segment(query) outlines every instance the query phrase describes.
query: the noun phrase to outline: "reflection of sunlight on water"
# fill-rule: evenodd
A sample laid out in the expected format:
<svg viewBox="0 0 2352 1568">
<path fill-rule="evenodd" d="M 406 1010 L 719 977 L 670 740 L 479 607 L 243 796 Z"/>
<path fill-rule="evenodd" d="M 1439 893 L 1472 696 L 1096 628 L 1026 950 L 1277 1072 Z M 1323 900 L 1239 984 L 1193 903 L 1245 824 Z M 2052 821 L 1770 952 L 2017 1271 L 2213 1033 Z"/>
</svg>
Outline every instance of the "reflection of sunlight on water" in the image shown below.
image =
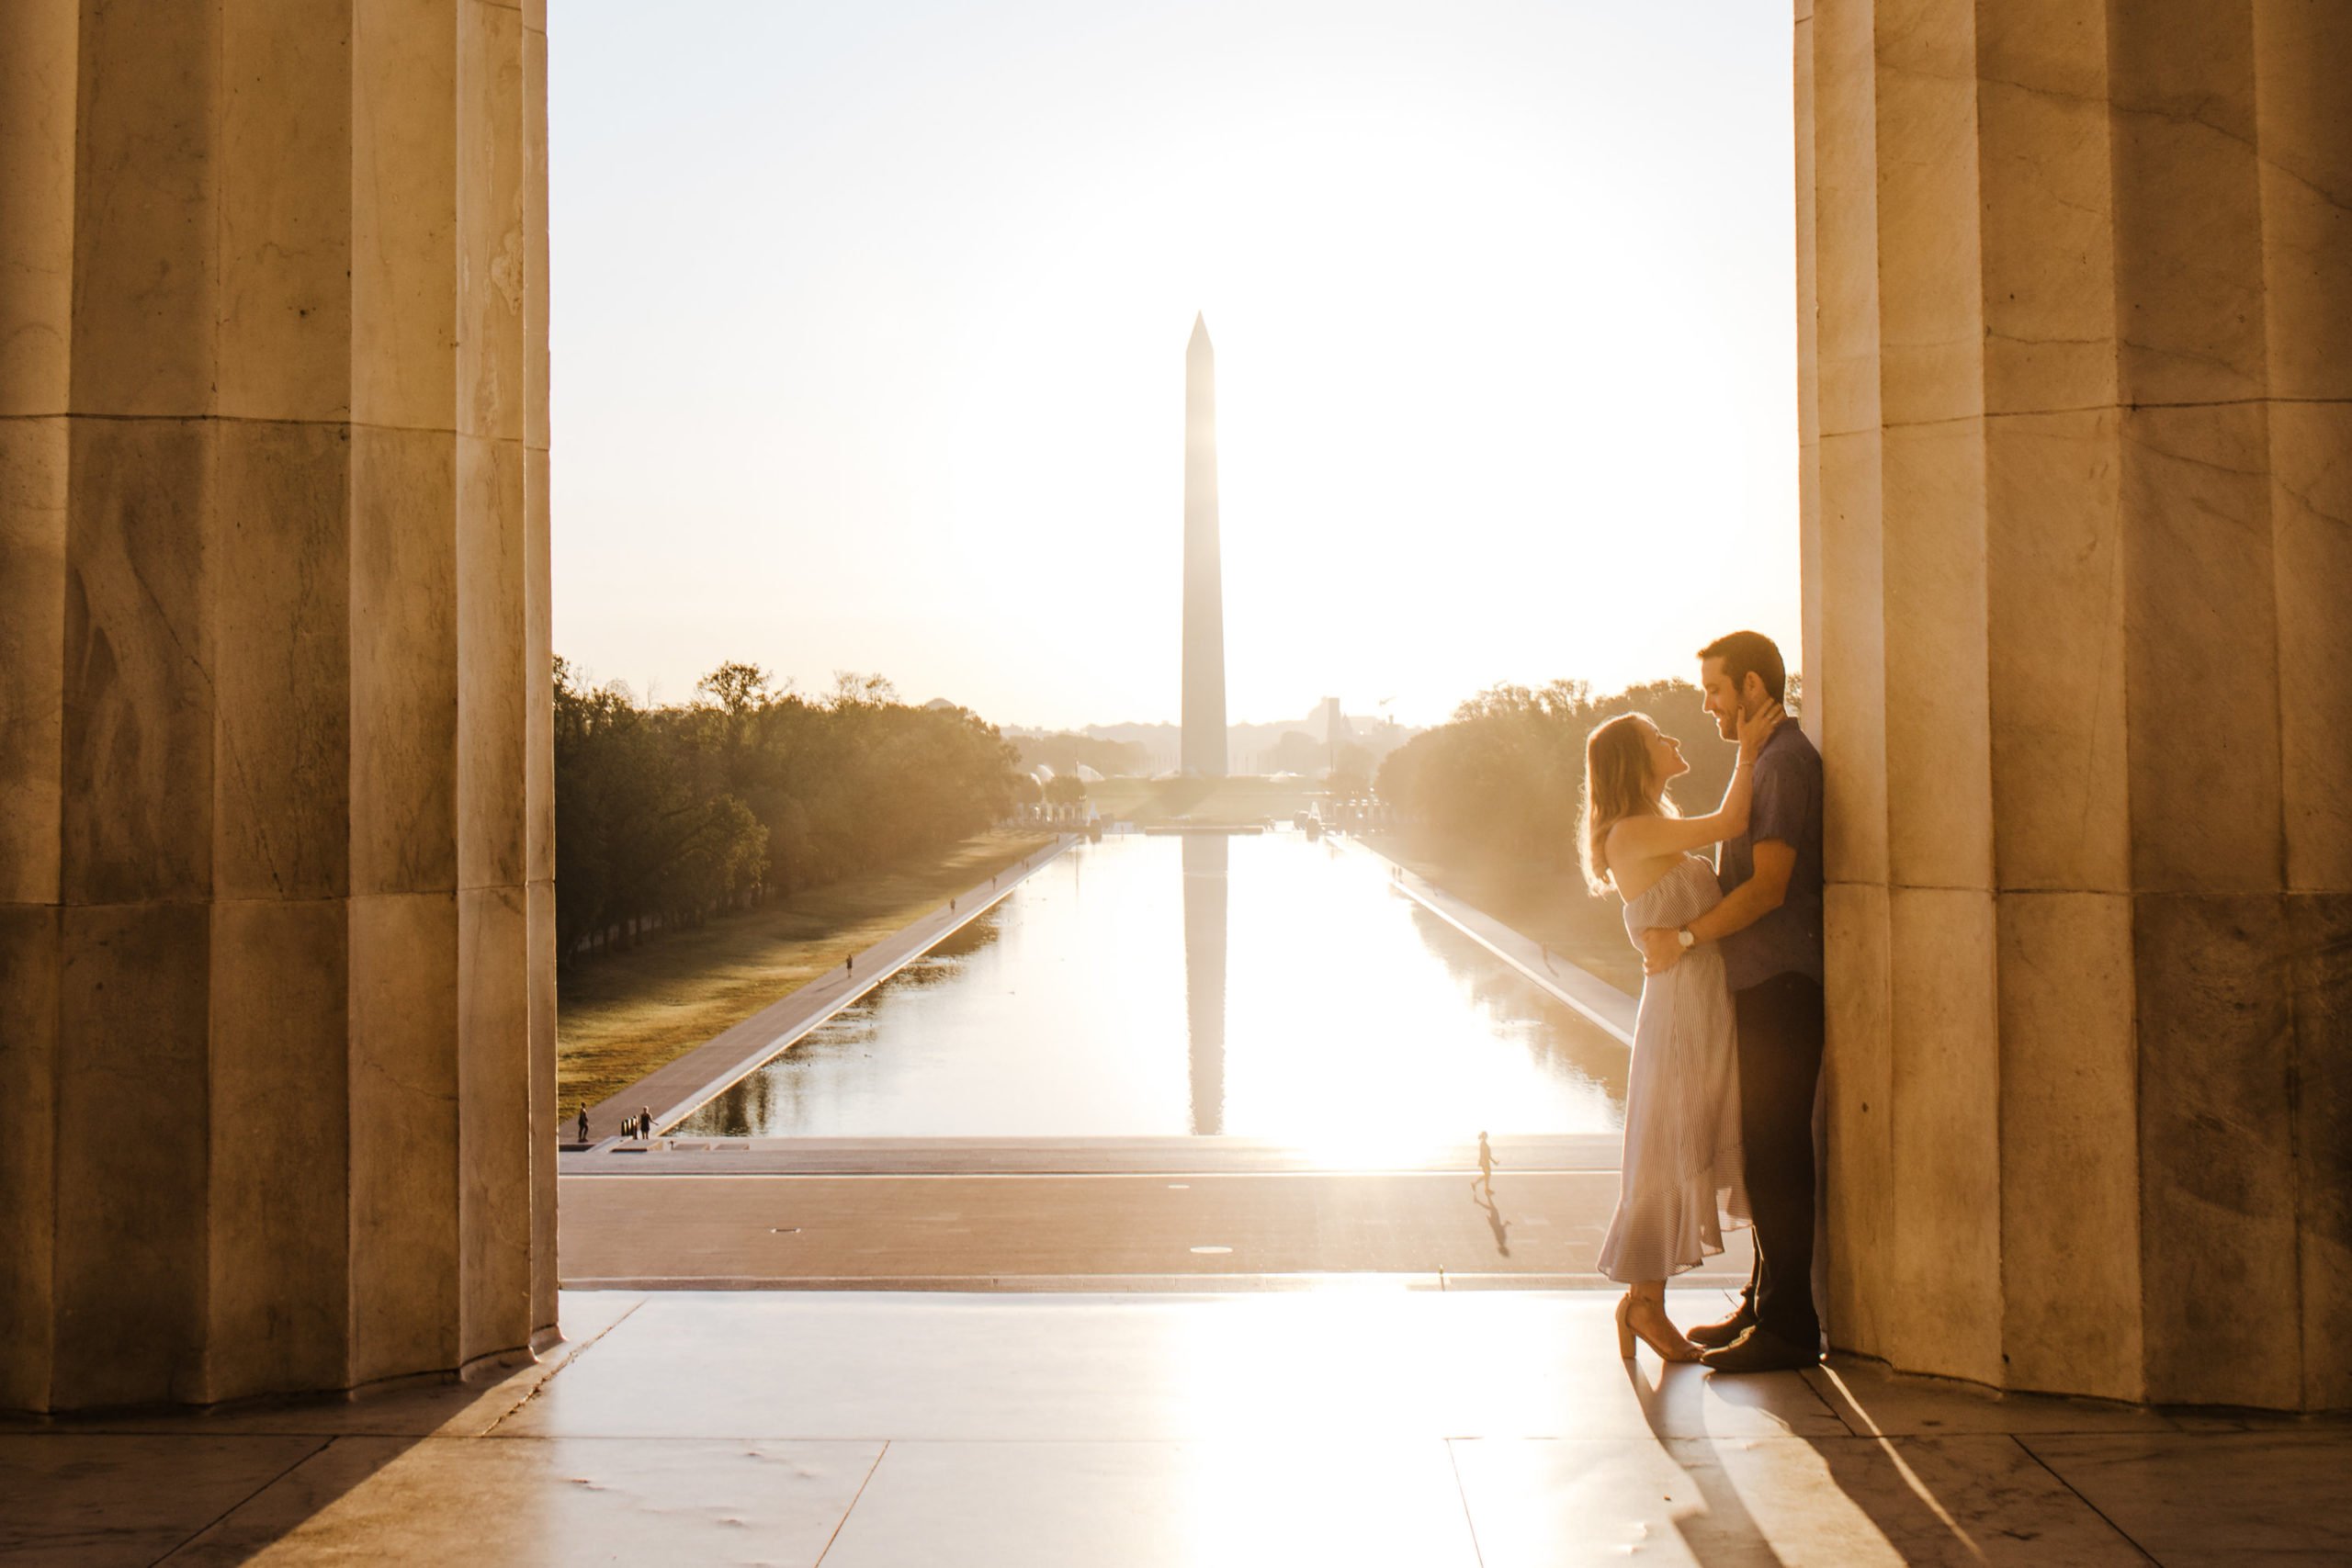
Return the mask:
<svg viewBox="0 0 2352 1568">
<path fill-rule="evenodd" d="M 1228 1003 L 1231 1068 L 1227 1118 L 1232 1130 L 1295 1140 L 1328 1164 L 1416 1164 L 1442 1148 L 1489 1132 L 1568 1131 L 1552 1117 L 1564 1111 L 1601 1118 L 1573 1130 L 1603 1131 L 1618 1123 L 1591 1077 L 1572 1069 L 1545 1071 L 1547 1051 L 1529 1051 L 1530 1037 L 1555 1035 L 1530 986 L 1487 953 L 1435 921 L 1458 944 L 1445 949 L 1429 941 L 1426 910 L 1391 889 L 1384 864 L 1366 856 L 1328 848 L 1318 853 L 1254 857 L 1237 874 L 1233 945 L 1253 960 L 1236 963 Z"/>
<path fill-rule="evenodd" d="M 1368 856 L 1283 836 L 1121 839 L 1075 850 L 1040 872 L 988 916 L 682 1123 L 688 1135 L 978 1136 L 1163 1135 L 1211 1132 L 1296 1144 L 1329 1166 L 1414 1166 L 1489 1133 L 1609 1133 L 1621 1125 L 1625 1052 L 1459 932 L 1390 889 L 1384 864 Z"/>
</svg>

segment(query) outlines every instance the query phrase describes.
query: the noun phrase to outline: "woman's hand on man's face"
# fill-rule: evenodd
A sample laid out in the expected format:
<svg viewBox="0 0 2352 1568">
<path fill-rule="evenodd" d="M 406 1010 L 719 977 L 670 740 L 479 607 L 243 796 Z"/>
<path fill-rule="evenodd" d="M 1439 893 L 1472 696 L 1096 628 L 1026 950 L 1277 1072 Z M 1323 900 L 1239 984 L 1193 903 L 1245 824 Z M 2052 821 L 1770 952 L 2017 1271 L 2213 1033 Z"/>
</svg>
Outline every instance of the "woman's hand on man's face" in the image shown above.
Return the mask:
<svg viewBox="0 0 2352 1568">
<path fill-rule="evenodd" d="M 1737 739 L 1741 761 L 1754 761 L 1766 742 L 1787 716 L 1782 705 L 1769 699 L 1751 712 L 1743 714 L 1739 719 Z"/>
</svg>

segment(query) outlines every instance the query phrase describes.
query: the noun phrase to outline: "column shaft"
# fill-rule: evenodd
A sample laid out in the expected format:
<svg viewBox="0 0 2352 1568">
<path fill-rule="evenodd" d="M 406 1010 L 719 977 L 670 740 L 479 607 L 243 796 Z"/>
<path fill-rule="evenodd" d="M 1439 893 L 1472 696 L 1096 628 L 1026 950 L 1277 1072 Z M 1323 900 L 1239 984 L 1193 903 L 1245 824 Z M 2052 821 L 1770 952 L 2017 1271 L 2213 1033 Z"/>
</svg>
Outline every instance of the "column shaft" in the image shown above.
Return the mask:
<svg viewBox="0 0 2352 1568">
<path fill-rule="evenodd" d="M 547 607 L 543 19 L 475 0 L 355 0 L 302 9 L 253 0 L 162 9 L 34 0 L 0 19 L 0 1089 L 16 1128 L 0 1160 L 0 1244 L 15 1262 L 0 1292 L 0 1405 L 47 1410 L 340 1388 L 524 1352 L 553 1326 L 551 858 L 526 856 L 525 823 L 548 821 Z"/>
<path fill-rule="evenodd" d="M 2348 683 L 2346 418 L 2352 335 L 2352 108 L 2332 84 L 2352 67 L 2352 25 L 2317 6 L 2167 0 L 2121 9 L 2093 0 L 1823 0 L 1799 12 L 1800 138 L 1814 173 L 1810 388 L 1820 433 L 1821 710 L 1830 797 L 1830 1164 L 1835 1337 L 1903 1366 L 2005 1385 L 2133 1398 L 2313 1408 L 2346 1403 L 2346 981 Z"/>
</svg>

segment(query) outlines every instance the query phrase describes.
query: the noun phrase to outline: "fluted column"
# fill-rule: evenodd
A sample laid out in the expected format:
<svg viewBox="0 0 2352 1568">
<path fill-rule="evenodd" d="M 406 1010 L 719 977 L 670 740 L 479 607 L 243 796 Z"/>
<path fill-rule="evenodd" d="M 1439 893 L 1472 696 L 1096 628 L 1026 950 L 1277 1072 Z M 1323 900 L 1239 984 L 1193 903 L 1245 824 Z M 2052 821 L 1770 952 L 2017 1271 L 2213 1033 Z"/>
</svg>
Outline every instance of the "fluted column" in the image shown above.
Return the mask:
<svg viewBox="0 0 2352 1568">
<path fill-rule="evenodd" d="M 550 795 L 548 767 L 543 21 L 481 0 L 141 6 L 29 0 L 0 11 L 0 1100 L 12 1122 L 0 1163 L 0 1405 L 46 1410 L 344 1387 L 520 1352 L 553 1327 Z"/>
<path fill-rule="evenodd" d="M 1805 391 L 1817 424 L 1818 649 L 1810 649 L 1830 792 L 1830 1201 L 1834 1338 L 1903 1367 L 2009 1386 L 2150 1400 L 2321 1408 L 2352 1404 L 2352 1264 L 2345 1216 L 2352 1184 L 2352 13 L 2286 0 L 2214 6 L 2204 0 L 1811 0 L 1797 16 L 1799 143 L 1811 172 Z"/>
</svg>

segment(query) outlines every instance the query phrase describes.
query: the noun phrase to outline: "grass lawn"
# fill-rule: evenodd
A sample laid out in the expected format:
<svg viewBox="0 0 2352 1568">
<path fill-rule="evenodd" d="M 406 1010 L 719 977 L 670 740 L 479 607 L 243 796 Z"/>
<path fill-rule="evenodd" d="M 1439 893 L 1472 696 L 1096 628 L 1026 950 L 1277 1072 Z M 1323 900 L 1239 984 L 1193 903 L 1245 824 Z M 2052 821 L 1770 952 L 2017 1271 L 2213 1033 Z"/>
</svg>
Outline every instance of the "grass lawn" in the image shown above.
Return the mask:
<svg viewBox="0 0 2352 1568">
<path fill-rule="evenodd" d="M 1457 852 L 1426 835 L 1401 831 L 1366 835 L 1366 842 L 1431 883 L 1628 993 L 1638 997 L 1642 982 L 1641 959 L 1624 933 L 1621 902 L 1613 896 L 1593 897 L 1576 869 L 1532 866 L 1518 861 L 1492 859 Z"/>
<path fill-rule="evenodd" d="M 596 955 L 563 971 L 559 979 L 558 1036 L 559 1108 L 566 1123 L 581 1103 L 600 1100 L 841 964 L 843 956 L 888 937 L 922 915 L 1053 840 L 1049 833 L 989 832 L 933 857 L 915 859 L 871 874 L 773 900 L 757 908 L 714 919 L 703 930 L 658 933 L 633 951 Z"/>
</svg>

